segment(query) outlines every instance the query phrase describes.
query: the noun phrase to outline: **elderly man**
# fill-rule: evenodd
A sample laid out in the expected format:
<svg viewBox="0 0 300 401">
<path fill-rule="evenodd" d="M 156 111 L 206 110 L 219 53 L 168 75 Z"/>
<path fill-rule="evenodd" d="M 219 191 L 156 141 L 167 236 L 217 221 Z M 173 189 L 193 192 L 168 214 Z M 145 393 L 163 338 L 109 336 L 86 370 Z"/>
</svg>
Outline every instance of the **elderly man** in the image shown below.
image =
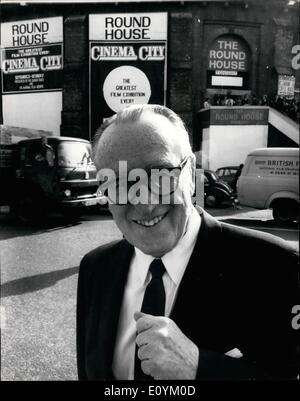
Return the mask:
<svg viewBox="0 0 300 401">
<path fill-rule="evenodd" d="M 297 256 L 284 241 L 269 235 L 221 223 L 193 204 L 195 159 L 190 146 L 188 135 L 180 118 L 168 108 L 156 105 L 139 105 L 129 107 L 118 113 L 99 130 L 94 143 L 94 160 L 98 170 L 98 178 L 104 180 L 113 218 L 125 239 L 98 247 L 83 258 L 79 271 L 77 317 L 77 348 L 79 380 L 134 379 L 139 380 L 184 379 L 198 379 L 293 378 L 297 376 L 296 332 L 291 325 L 293 307 L 297 302 Z M 145 172 L 144 177 L 134 181 L 133 171 Z M 157 172 L 168 172 L 161 180 Z M 162 184 L 165 177 L 169 177 L 169 185 Z"/>
</svg>

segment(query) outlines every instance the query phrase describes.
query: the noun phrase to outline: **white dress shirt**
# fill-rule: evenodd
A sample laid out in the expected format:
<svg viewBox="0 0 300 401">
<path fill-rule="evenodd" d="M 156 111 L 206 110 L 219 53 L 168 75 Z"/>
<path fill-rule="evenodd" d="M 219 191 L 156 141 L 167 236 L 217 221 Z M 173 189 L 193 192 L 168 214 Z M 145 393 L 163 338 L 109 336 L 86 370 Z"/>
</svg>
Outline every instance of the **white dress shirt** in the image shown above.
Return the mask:
<svg viewBox="0 0 300 401">
<path fill-rule="evenodd" d="M 148 268 L 155 257 L 147 255 L 136 248 L 130 266 L 122 304 L 121 308 L 113 360 L 113 372 L 116 379 L 121 380 L 134 379 L 135 342 L 136 334 L 136 323 L 133 316 L 135 312 L 141 310 L 144 293 L 147 286 L 151 279 L 151 274 Z M 163 281 L 166 295 L 165 316 L 169 316 L 172 310 L 178 289 L 191 255 L 194 248 L 200 226 L 201 220 L 197 211 L 194 207 L 192 212 L 188 219 L 186 231 L 175 247 L 161 258 L 166 270 L 163 276 Z"/>
</svg>

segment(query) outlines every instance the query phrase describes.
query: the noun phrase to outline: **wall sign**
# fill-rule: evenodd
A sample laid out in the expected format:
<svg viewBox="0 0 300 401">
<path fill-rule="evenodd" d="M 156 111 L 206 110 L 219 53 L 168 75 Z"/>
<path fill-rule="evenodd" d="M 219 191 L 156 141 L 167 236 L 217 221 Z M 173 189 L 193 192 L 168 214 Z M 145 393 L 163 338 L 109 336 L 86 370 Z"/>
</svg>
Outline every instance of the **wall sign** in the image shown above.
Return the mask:
<svg viewBox="0 0 300 401">
<path fill-rule="evenodd" d="M 200 121 L 202 128 L 206 128 L 212 125 L 267 125 L 268 123 L 269 112 L 268 107 L 238 108 L 240 107 L 212 107 L 200 113 Z"/>
<path fill-rule="evenodd" d="M 209 50 L 208 57 L 207 86 L 210 88 L 217 87 L 224 88 L 235 88 L 246 89 L 248 86 L 248 72 L 250 68 L 250 57 L 248 48 L 244 42 L 237 36 L 233 35 L 223 35 L 215 40 Z"/>
<path fill-rule="evenodd" d="M 131 13 L 127 14 L 95 14 L 89 16 L 89 25 L 90 77 L 90 134 L 91 138 L 103 119 L 132 104 L 152 103 L 165 104 L 166 86 L 167 28 L 167 13 Z"/>
<path fill-rule="evenodd" d="M 291 98 L 295 97 L 294 96 L 295 86 L 295 76 L 291 75 L 279 75 L 278 78 L 278 95 L 281 96 L 285 96 Z"/>
<path fill-rule="evenodd" d="M 1 24 L 1 70 L 2 90 L 3 94 L 28 92 L 51 91 L 61 90 L 62 84 L 63 54 L 63 21 L 62 17 L 18 21 Z"/>
</svg>

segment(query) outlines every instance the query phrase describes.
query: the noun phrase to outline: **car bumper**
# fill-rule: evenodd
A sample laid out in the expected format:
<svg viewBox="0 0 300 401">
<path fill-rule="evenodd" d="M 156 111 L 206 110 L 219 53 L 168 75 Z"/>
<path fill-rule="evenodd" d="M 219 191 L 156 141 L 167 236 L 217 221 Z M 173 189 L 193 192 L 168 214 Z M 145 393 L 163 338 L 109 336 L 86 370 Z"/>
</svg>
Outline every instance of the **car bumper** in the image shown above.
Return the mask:
<svg viewBox="0 0 300 401">
<path fill-rule="evenodd" d="M 65 207 L 69 208 L 86 207 L 95 206 L 97 205 L 104 206 L 107 204 L 107 200 L 106 197 L 94 197 L 92 198 L 81 199 L 69 200 L 65 200 L 61 201 L 62 206 Z"/>
</svg>

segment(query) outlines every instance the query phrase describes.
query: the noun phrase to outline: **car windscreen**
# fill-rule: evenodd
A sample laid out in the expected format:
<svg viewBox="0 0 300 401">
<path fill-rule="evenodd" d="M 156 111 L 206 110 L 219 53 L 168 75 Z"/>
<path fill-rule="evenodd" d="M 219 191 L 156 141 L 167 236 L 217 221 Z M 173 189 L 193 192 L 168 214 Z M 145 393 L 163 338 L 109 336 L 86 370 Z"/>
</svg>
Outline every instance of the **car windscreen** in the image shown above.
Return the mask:
<svg viewBox="0 0 300 401">
<path fill-rule="evenodd" d="M 91 146 L 89 143 L 70 141 L 64 141 L 59 143 L 57 148 L 58 162 L 58 166 L 65 167 L 77 167 L 82 165 L 93 164 L 92 159 L 91 150 Z"/>
</svg>

